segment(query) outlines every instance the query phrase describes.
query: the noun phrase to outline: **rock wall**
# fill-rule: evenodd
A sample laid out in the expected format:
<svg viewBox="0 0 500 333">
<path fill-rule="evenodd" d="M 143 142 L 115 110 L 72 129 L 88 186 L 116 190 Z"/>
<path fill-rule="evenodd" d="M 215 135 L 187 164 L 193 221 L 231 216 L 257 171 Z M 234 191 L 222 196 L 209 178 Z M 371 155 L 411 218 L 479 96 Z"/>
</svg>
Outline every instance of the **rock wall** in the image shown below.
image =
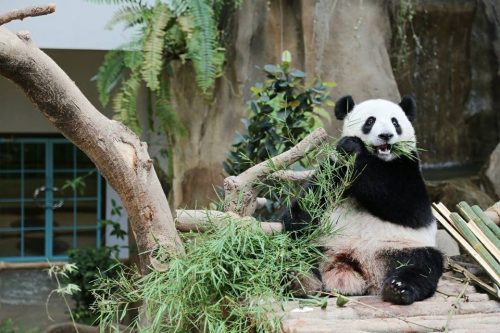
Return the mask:
<svg viewBox="0 0 500 333">
<path fill-rule="evenodd" d="M 195 88 L 193 71 L 187 66 L 179 66 L 171 80 L 173 102 L 176 108 L 181 111 L 181 117 L 189 132 L 188 136 L 176 144 L 174 156 L 174 206 L 204 207 L 214 197 L 213 184 L 221 184 L 223 179 L 221 163 L 232 142 L 236 130 L 241 129 L 240 119 L 246 114 L 245 101 L 250 98 L 249 89 L 254 83 L 263 79 L 261 72 L 257 68 L 269 63 L 279 63 L 282 51 L 286 49 L 293 53 L 293 66 L 306 71 L 310 80 L 319 74 L 324 81 L 335 81 L 338 85 L 332 92 L 334 98 L 351 93 L 357 101 L 377 96 L 399 102 L 399 92 L 392 72 L 388 51 L 391 33 L 388 9 L 384 1 L 374 0 L 355 1 L 341 0 L 278 0 L 269 2 L 265 0 L 246 0 L 226 30 L 228 40 L 227 63 L 223 76 L 217 81 L 214 93 L 214 100 L 210 102 L 204 99 Z M 339 123 L 334 119 L 327 130 L 333 135 L 338 134 Z"/>
<path fill-rule="evenodd" d="M 268 63 L 278 63 L 283 49 L 291 50 L 293 57 L 293 66 L 306 71 L 311 81 L 316 75 L 327 81 L 336 81 L 337 87 L 331 91 L 334 98 L 351 93 L 357 101 L 377 97 L 398 101 L 401 93 L 415 95 L 419 110 L 416 127 L 421 147 L 427 150 L 422 154 L 424 164 L 431 167 L 468 163 L 479 165 L 484 161 L 500 139 L 500 74 L 499 59 L 500 5 L 497 0 L 411 0 L 415 11 L 410 32 L 418 35 L 422 49 L 416 49 L 413 38 L 409 38 L 410 52 L 407 56 L 407 67 L 398 70 L 395 78 L 390 59 L 399 53 L 395 41 L 394 9 L 401 2 L 377 0 L 352 1 L 344 0 L 246 0 L 238 11 L 228 16 L 231 20 L 224 30 L 227 49 L 227 64 L 223 75 L 216 83 L 213 100 L 208 101 L 196 90 L 192 68 L 178 65 L 171 80 L 173 102 L 190 134 L 176 144 L 174 156 L 174 205 L 178 207 L 202 207 L 215 198 L 213 186 L 222 184 L 223 177 L 221 164 L 237 130 L 242 128 L 240 120 L 246 113 L 246 101 L 250 99 L 249 89 L 255 82 L 262 81 L 263 77 L 259 68 Z M 333 118 L 327 129 L 331 135 L 337 135 L 341 124 Z"/>
<path fill-rule="evenodd" d="M 461 164 L 472 164 L 478 166 L 485 161 L 500 139 L 500 92 L 498 47 L 500 26 L 498 12 L 500 8 L 498 1 L 452 0 L 447 1 L 429 0 L 413 0 L 415 12 L 412 29 L 407 29 L 411 51 L 405 67 L 395 72 L 398 86 L 402 94 L 412 94 L 417 98 L 419 113 L 416 124 L 420 146 L 427 150 L 422 153 L 423 161 L 429 166 L 441 166 Z M 417 48 L 412 36 L 413 32 L 418 36 L 422 49 Z M 393 40 L 392 54 L 394 59 L 400 51 L 394 46 L 397 41 Z M 394 32 L 397 27 L 393 26 Z"/>
</svg>

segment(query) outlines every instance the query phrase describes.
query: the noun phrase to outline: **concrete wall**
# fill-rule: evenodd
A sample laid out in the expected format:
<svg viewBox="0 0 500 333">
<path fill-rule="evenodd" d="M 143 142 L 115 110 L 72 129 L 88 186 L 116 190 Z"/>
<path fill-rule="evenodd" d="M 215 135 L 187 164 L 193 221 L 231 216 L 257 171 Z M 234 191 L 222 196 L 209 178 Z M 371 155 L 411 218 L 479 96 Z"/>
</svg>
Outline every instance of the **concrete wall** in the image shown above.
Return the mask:
<svg viewBox="0 0 500 333">
<path fill-rule="evenodd" d="M 48 122 L 15 84 L 0 76 L 0 135 L 15 133 L 20 134 L 58 133 L 57 130 Z M 111 117 L 111 108 L 104 109 L 99 102 L 95 82 L 91 80 L 103 60 L 106 51 L 72 50 L 45 50 L 55 61 L 69 76 L 96 107 L 107 115 Z"/>
</svg>

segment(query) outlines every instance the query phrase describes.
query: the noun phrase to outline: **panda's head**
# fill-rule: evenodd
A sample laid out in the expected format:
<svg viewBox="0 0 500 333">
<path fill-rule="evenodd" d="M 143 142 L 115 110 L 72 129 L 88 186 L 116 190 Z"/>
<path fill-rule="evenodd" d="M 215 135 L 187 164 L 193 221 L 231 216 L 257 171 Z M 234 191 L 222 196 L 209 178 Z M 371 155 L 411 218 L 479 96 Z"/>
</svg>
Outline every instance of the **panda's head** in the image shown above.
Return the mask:
<svg viewBox="0 0 500 333">
<path fill-rule="evenodd" d="M 355 104 L 351 96 L 344 96 L 338 100 L 335 106 L 335 114 L 337 119 L 344 121 L 342 133 L 342 137 L 349 136 L 355 136 L 360 138 L 366 145 L 374 148 L 373 153 L 382 159 L 388 161 L 393 159 L 397 156 L 391 152 L 392 145 L 398 142 L 405 142 L 410 145 L 413 149 L 416 149 L 416 142 L 415 133 L 412 123 L 416 115 L 416 104 L 412 97 L 404 97 L 399 104 L 394 103 L 383 99 L 375 99 L 367 100 L 359 104 Z"/>
</svg>

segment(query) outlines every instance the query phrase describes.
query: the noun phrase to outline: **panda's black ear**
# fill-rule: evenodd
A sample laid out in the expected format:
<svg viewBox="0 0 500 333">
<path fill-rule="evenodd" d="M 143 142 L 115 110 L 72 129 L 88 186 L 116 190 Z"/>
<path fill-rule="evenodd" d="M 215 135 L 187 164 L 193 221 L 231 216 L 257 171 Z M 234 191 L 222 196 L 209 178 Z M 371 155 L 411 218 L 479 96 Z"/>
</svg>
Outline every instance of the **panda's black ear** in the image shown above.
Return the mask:
<svg viewBox="0 0 500 333">
<path fill-rule="evenodd" d="M 335 115 L 338 120 L 343 120 L 346 116 L 353 108 L 355 104 L 353 99 L 351 95 L 347 95 L 342 97 L 336 102 L 334 111 Z"/>
<path fill-rule="evenodd" d="M 413 122 L 416 116 L 416 103 L 414 99 L 410 96 L 404 96 L 399 104 L 399 105 L 405 113 L 410 122 Z"/>
</svg>

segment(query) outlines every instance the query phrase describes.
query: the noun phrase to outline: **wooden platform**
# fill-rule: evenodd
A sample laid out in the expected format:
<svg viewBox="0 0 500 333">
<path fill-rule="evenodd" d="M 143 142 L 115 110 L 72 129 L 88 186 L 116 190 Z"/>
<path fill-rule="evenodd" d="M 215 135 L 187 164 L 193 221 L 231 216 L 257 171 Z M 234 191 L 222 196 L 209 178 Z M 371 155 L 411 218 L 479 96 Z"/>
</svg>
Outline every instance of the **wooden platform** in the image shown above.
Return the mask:
<svg viewBox="0 0 500 333">
<path fill-rule="evenodd" d="M 466 332 L 492 333 L 500 332 L 500 303 L 489 298 L 487 294 L 478 293 L 474 286 L 467 286 L 455 280 L 444 277 L 440 282 L 437 293 L 430 299 L 407 306 L 398 306 L 382 301 L 379 296 L 369 296 L 349 297 L 354 300 L 349 302 L 343 307 L 337 307 L 335 298 L 330 299 L 325 311 L 318 307 L 306 307 L 300 308 L 296 302 L 290 303 L 285 307 L 285 316 L 282 321 L 284 332 L 291 333 L 357 332 L 444 332 L 446 326 L 449 332 L 459 333 Z M 458 294 L 464 294 L 463 298 L 458 299 Z M 358 301 L 364 304 L 355 303 Z"/>
</svg>

